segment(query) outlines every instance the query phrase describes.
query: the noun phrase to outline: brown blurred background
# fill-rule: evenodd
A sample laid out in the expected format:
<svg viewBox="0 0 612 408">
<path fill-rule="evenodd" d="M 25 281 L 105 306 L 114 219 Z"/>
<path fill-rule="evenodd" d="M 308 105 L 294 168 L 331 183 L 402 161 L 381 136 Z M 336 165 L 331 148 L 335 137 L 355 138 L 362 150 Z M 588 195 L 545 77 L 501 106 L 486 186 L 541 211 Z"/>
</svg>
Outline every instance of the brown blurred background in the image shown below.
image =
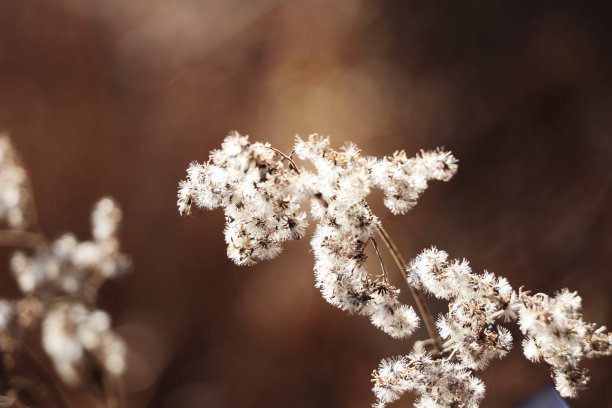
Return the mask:
<svg viewBox="0 0 612 408">
<path fill-rule="evenodd" d="M 205 161 L 231 129 L 290 152 L 294 135 L 329 134 L 335 147 L 350 139 L 372 156 L 446 146 L 460 159 L 459 173 L 450 183 L 433 183 L 412 213 L 397 218 L 386 212 L 376 193 L 371 202 L 408 259 L 433 243 L 456 257 L 467 257 L 477 272 L 485 268 L 507 277 L 513 285 L 551 293 L 566 286 L 582 294 L 586 320 L 612 325 L 612 136 L 612 34 L 610 2 L 443 2 L 423 1 L 137 0 L 0 0 L 0 128 L 9 131 L 30 172 L 43 229 L 52 238 L 71 229 L 83 239 L 89 237 L 89 212 L 96 199 L 105 194 L 113 195 L 124 208 L 123 247 L 135 262 L 132 274 L 104 286 L 99 303 L 112 313 L 116 327 L 130 345 L 129 370 L 125 378 L 131 407 L 367 407 L 374 401 L 369 375 L 382 358 L 408 352 L 414 339 L 425 337 L 423 330 L 407 342 L 395 341 L 371 326 L 366 319 L 347 315 L 325 303 L 314 286 L 308 240 L 287 244 L 280 258 L 251 267 L 236 267 L 225 257 L 221 211 L 180 218 L 175 206 L 177 185 L 191 160 Z M 512 407 L 550 383 L 548 368 L 524 360 L 515 330 L 515 351 L 480 374 L 489 389 L 482 407 Z M 612 359 L 588 362 L 593 378 L 590 389 L 572 407 L 612 407 Z M 411 407 L 409 397 L 392 406 Z M 444 312 L 444 304 L 432 302 L 435 312 Z"/>
</svg>

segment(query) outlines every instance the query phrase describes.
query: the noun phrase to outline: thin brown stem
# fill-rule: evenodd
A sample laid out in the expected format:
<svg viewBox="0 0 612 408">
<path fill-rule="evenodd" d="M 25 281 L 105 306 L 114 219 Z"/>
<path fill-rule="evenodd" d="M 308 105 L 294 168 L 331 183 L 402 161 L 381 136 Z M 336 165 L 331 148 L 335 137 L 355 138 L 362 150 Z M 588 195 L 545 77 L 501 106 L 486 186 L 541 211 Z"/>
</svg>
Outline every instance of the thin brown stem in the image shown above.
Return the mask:
<svg viewBox="0 0 612 408">
<path fill-rule="evenodd" d="M 119 404 L 119 408 L 124 408 L 127 406 L 126 397 L 125 385 L 122 379 L 120 378 L 116 378 L 115 380 L 116 388 L 118 395 Z"/>
<path fill-rule="evenodd" d="M 30 200 L 28 209 L 29 213 L 29 218 L 28 225 L 31 227 L 28 229 L 32 229 L 38 232 L 42 231 L 38 222 L 38 214 L 35 202 L 34 195 L 34 191 L 29 177 L 26 178 L 25 186 L 28 192 Z"/>
<path fill-rule="evenodd" d="M 378 231 L 379 235 L 385 243 L 403 277 L 407 284 L 416 303 L 422 317 L 425 323 L 426 328 L 433 343 L 434 352 L 437 354 L 442 351 L 442 341 L 438 332 L 435 326 L 434 320 L 432 315 L 428 308 L 424 298 L 421 292 L 408 283 L 406 268 L 407 265 L 397 247 L 386 230 L 383 227 L 381 223 L 378 227 Z"/>
<path fill-rule="evenodd" d="M 374 238 L 370 238 L 373 244 L 375 252 L 377 255 L 379 259 L 383 275 L 384 282 L 387 283 L 388 281 L 388 276 L 387 271 L 377 244 L 376 240 Z"/>
<path fill-rule="evenodd" d="M 45 243 L 45 238 L 42 234 L 38 233 L 14 230 L 0 230 L 0 246 L 26 247 L 35 249 Z"/>
<path fill-rule="evenodd" d="M 279 150 L 271 146 L 263 146 L 273 151 L 285 159 L 288 160 L 291 166 L 298 174 L 300 173 L 297 167 L 297 166 L 291 157 Z"/>
<path fill-rule="evenodd" d="M 117 408 L 126 408 L 125 393 L 123 381 L 119 378 L 114 377 L 110 379 L 112 386 L 111 387 L 113 390 L 115 400 Z"/>
<path fill-rule="evenodd" d="M 22 354 L 25 360 L 41 375 L 45 377 L 57 403 L 63 408 L 71 408 L 73 407 L 68 396 L 64 393 L 64 388 L 62 384 L 40 359 L 36 353 L 32 349 L 27 346 L 24 346 L 24 353 Z"/>
</svg>

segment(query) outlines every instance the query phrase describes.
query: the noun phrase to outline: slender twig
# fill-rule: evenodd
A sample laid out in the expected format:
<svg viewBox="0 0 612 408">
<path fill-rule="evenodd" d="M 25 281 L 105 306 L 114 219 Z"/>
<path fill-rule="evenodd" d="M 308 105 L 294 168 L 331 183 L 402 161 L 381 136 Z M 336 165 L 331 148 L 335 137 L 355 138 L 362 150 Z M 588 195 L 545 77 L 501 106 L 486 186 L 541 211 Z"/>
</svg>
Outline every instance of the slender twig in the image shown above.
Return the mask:
<svg viewBox="0 0 612 408">
<path fill-rule="evenodd" d="M 116 392 L 117 396 L 118 407 L 120 408 L 124 408 L 127 406 L 126 403 L 126 396 L 125 387 L 123 381 L 118 378 L 114 378 L 113 380 L 115 392 Z"/>
<path fill-rule="evenodd" d="M 49 381 L 50 388 L 54 396 L 60 407 L 73 408 L 69 398 L 64 393 L 62 384 L 57 380 L 54 374 L 50 372 L 46 365 L 42 362 L 35 352 L 25 344 L 23 348 L 24 353 L 22 354 L 26 361 L 44 377 Z"/>
<path fill-rule="evenodd" d="M 0 246 L 5 246 L 24 247 L 31 248 L 35 249 L 46 242 L 44 235 L 38 233 L 15 230 L 0 230 Z"/>
<path fill-rule="evenodd" d="M 30 198 L 29 209 L 29 216 L 30 218 L 28 224 L 31 227 L 28 229 L 32 229 L 40 233 L 41 229 L 38 220 L 38 212 L 35 203 L 34 195 L 34 191 L 31 182 L 29 178 L 26 178 L 25 187 L 27 190 Z"/>
<path fill-rule="evenodd" d="M 453 349 L 451 353 L 446 359 L 447 362 L 453 361 L 452 360 L 456 354 L 457 350 L 458 349 Z"/>
<path fill-rule="evenodd" d="M 108 408 L 125 408 L 125 394 L 122 382 L 117 377 L 104 374 L 101 380 L 102 392 L 99 399 L 101 407 Z"/>
<path fill-rule="evenodd" d="M 427 306 L 424 298 L 421 292 L 408 283 L 406 268 L 407 265 L 397 247 L 381 223 L 378 227 L 378 231 L 379 235 L 385 243 L 403 277 L 407 284 L 416 303 L 422 317 L 425 323 L 426 328 L 433 343 L 434 350 L 436 354 L 440 353 L 442 350 L 442 341 L 435 325 L 433 317 Z"/>
<path fill-rule="evenodd" d="M 375 252 L 377 255 L 379 259 L 381 267 L 383 274 L 383 279 L 386 284 L 388 281 L 388 276 L 386 268 L 381 254 L 378 247 L 376 240 L 374 238 L 370 238 L 373 244 Z"/>
<path fill-rule="evenodd" d="M 291 167 L 299 174 L 300 172 L 297 167 L 297 166 L 293 160 L 290 156 L 275 148 L 271 146 L 262 145 L 265 147 L 273 151 L 277 154 L 279 155 L 290 162 Z"/>
</svg>

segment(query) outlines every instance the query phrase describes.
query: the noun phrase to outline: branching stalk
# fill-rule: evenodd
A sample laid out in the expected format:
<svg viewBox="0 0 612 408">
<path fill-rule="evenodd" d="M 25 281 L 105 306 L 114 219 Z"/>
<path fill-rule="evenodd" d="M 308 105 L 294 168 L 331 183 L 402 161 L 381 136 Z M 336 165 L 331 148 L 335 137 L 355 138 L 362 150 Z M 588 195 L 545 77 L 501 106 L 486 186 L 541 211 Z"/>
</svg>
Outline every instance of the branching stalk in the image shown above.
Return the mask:
<svg viewBox="0 0 612 408">
<path fill-rule="evenodd" d="M 442 341 L 438 332 L 432 315 L 428 308 L 424 298 L 421 292 L 408 283 L 406 269 L 407 265 L 397 247 L 381 223 L 378 227 L 378 232 L 391 254 L 393 259 L 401 273 L 405 281 L 408 286 L 415 301 L 422 317 L 429 335 L 433 342 L 433 347 L 436 354 L 439 354 L 442 350 Z"/>
<path fill-rule="evenodd" d="M 296 173 L 300 174 L 300 172 L 297 166 L 293 160 L 292 157 L 286 154 L 278 149 L 271 146 L 263 145 L 266 148 L 273 151 L 284 159 L 290 162 L 290 168 L 294 168 L 292 169 L 296 171 Z"/>
</svg>

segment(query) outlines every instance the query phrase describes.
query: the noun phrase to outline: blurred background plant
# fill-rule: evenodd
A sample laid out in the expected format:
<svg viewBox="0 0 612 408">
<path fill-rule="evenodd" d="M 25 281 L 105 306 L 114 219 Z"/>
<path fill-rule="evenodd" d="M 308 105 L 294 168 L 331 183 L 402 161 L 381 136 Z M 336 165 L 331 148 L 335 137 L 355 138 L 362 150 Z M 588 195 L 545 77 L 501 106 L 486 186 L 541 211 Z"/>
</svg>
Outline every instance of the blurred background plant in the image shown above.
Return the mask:
<svg viewBox="0 0 612 408">
<path fill-rule="evenodd" d="M 381 334 L 365 320 L 346 318 L 343 312 L 329 307 L 314 288 L 307 240 L 287 244 L 279 259 L 243 269 L 226 260 L 221 213 L 181 219 L 175 208 L 176 180 L 183 178 L 186 162 L 205 159 L 232 128 L 289 152 L 295 133 L 332 135 L 334 141 L 352 140 L 371 155 L 381 156 L 400 148 L 411 154 L 444 145 L 461 160 L 461 169 L 451 183 L 432 185 L 410 216 L 382 219 L 408 259 L 432 243 L 469 259 L 475 271 L 486 268 L 508 278 L 511 284 L 549 293 L 567 286 L 583 295 L 585 320 L 612 324 L 610 257 L 612 222 L 612 115 L 610 5 L 603 2 L 475 3 L 300 1 L 145 0 L 92 2 L 83 0 L 0 1 L 0 129 L 8 129 L 30 172 L 39 210 L 39 224 L 51 238 L 69 230 L 81 237 L 88 236 L 91 204 L 104 194 L 112 194 L 125 211 L 121 245 L 132 257 L 138 271 L 102 286 L 97 304 L 112 315 L 117 331 L 128 343 L 126 389 L 130 407 L 249 407 L 256 406 L 331 407 L 368 406 L 373 400 L 368 376 L 383 356 L 407 353 L 409 346 Z M 482 379 L 490 389 L 481 407 L 512 407 L 550 384 L 548 368 L 527 362 L 517 346 L 506 359 L 492 364 Z M 588 363 L 593 378 L 589 388 L 571 407 L 609 406 L 612 368 L 605 359 Z M 8 269 L 0 278 L 4 298 L 14 298 L 18 292 Z M 384 215 L 381 199 L 372 198 L 373 212 Z M 395 405 L 410 406 L 409 397 Z"/>
<path fill-rule="evenodd" d="M 120 253 L 117 235 L 122 213 L 111 198 L 103 198 L 97 203 L 91 215 L 93 240 L 80 242 L 70 232 L 51 242 L 42 232 L 37 221 L 35 202 L 27 173 L 20 163 L 20 158 L 6 135 L 0 135 L 0 221 L 7 226 L 0 230 L 0 246 L 18 248 L 11 256 L 10 267 L 20 292 L 19 297 L 0 300 L 0 406 L 21 408 L 31 406 L 48 406 L 71 407 L 74 402 L 67 387 L 78 387 L 83 391 L 78 405 L 116 407 L 124 406 L 124 390 L 118 377 L 125 371 L 125 343 L 110 329 L 110 316 L 105 312 L 95 308 L 97 292 L 106 279 L 122 274 L 129 268 L 130 262 L 128 257 Z M 86 395 L 94 399 L 87 402 Z"/>
</svg>

